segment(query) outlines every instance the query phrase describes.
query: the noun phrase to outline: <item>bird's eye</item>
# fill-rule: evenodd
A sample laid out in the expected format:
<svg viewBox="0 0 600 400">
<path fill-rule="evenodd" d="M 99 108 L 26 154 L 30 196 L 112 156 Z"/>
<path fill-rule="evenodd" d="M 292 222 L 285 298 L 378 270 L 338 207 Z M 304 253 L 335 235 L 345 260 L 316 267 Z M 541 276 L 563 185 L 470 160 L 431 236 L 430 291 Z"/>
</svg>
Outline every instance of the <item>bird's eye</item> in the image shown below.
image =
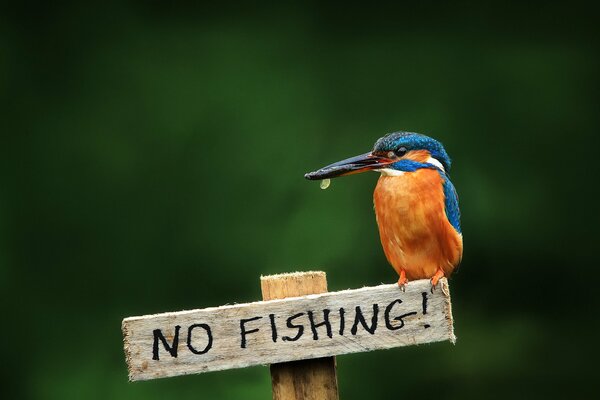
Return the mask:
<svg viewBox="0 0 600 400">
<path fill-rule="evenodd" d="M 398 148 L 393 152 L 397 157 L 400 157 L 404 156 L 407 152 L 407 148 L 403 146 Z"/>
</svg>

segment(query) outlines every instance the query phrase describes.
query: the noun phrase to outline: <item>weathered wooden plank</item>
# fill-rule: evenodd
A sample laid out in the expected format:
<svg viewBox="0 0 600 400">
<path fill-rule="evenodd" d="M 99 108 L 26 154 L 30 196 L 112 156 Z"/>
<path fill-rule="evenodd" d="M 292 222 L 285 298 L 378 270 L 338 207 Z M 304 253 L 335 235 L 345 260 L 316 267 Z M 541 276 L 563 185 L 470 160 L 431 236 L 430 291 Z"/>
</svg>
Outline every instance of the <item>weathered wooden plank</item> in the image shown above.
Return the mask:
<svg viewBox="0 0 600 400">
<path fill-rule="evenodd" d="M 404 293 L 394 284 L 291 298 L 127 318 L 122 323 L 125 350 L 130 380 L 141 380 L 283 362 L 448 340 L 454 342 L 453 325 L 448 281 L 441 279 L 435 293 L 430 292 L 429 280 L 409 282 Z"/>
</svg>

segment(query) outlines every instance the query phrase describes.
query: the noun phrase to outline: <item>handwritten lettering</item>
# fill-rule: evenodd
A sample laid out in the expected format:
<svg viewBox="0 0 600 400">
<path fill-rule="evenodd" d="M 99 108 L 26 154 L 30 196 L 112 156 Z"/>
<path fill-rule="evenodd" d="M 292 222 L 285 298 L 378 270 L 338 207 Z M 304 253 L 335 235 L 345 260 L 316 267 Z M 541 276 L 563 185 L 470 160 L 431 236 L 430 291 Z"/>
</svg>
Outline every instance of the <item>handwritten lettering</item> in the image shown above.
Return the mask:
<svg viewBox="0 0 600 400">
<path fill-rule="evenodd" d="M 330 309 L 317 310 L 309 310 L 285 317 L 271 313 L 266 316 L 268 322 L 264 321 L 261 315 L 239 319 L 240 349 L 252 348 L 248 342 L 249 334 L 259 334 L 263 331 L 268 331 L 272 342 L 277 343 L 279 338 L 284 342 L 294 342 L 303 338 L 306 331 L 310 332 L 313 340 L 321 340 L 326 337 L 333 338 L 335 332 L 339 336 L 350 335 L 354 336 L 364 332 L 374 336 L 379 328 L 380 310 L 379 304 L 373 304 L 369 307 L 356 306 L 349 311 L 345 308 L 341 307 L 332 313 Z M 202 355 L 208 353 L 213 347 L 213 332 L 208 323 L 197 323 L 188 326 L 186 342 L 188 350 L 195 355 Z M 163 329 L 153 329 L 152 360 L 159 361 L 161 346 L 173 359 L 178 357 L 179 338 L 181 326 L 175 325 L 173 336 L 163 334 Z M 407 317 L 417 315 L 416 311 L 402 312 L 402 299 L 396 299 L 385 305 L 382 317 L 384 329 L 390 331 L 396 331 L 404 327 Z M 427 315 L 427 294 L 423 292 L 422 301 L 422 313 Z M 347 333 L 345 327 L 347 318 L 353 323 Z M 285 327 L 279 327 L 278 322 L 282 324 L 285 320 Z M 429 328 L 430 324 L 424 324 L 424 328 Z M 283 335 L 279 336 L 281 330 Z"/>
</svg>

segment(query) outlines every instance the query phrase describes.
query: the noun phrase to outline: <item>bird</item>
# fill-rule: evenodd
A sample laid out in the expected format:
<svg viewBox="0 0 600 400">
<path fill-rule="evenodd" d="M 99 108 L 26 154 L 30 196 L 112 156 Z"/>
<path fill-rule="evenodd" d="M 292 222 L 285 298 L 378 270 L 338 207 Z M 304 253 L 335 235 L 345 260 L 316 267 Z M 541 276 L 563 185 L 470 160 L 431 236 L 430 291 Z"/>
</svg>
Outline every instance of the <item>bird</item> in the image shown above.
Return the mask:
<svg viewBox="0 0 600 400">
<path fill-rule="evenodd" d="M 311 180 L 329 179 L 371 171 L 380 173 L 373 195 L 374 209 L 381 242 L 387 260 L 398 274 L 398 285 L 403 291 L 409 281 L 429 278 L 433 292 L 441 278 L 450 276 L 461 262 L 463 251 L 463 241 L 457 192 L 449 176 L 451 160 L 441 142 L 423 134 L 400 131 L 388 134 L 378 139 L 370 152 L 343 160 L 306 174 L 305 178 Z"/>
</svg>

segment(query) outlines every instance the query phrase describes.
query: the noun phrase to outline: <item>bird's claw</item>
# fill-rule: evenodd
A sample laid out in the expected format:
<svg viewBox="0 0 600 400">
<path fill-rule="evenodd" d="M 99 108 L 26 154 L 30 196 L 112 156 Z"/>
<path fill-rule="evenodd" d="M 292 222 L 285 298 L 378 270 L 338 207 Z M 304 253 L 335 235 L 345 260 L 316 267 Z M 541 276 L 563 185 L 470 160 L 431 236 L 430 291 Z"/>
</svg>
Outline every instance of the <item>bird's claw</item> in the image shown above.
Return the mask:
<svg viewBox="0 0 600 400">
<path fill-rule="evenodd" d="M 399 288 L 404 292 L 406 291 L 406 284 L 408 283 L 408 279 L 407 279 L 404 271 L 401 271 L 400 276 L 397 283 L 398 283 Z"/>
<path fill-rule="evenodd" d="M 430 290 L 433 295 L 439 281 L 443 276 L 444 278 L 444 274 L 443 270 L 439 269 L 438 269 L 430 281 L 431 283 L 431 288 Z"/>
<path fill-rule="evenodd" d="M 434 293 L 436 289 L 436 285 L 431 282 L 431 286 L 430 291 L 431 294 L 435 294 Z"/>
</svg>

